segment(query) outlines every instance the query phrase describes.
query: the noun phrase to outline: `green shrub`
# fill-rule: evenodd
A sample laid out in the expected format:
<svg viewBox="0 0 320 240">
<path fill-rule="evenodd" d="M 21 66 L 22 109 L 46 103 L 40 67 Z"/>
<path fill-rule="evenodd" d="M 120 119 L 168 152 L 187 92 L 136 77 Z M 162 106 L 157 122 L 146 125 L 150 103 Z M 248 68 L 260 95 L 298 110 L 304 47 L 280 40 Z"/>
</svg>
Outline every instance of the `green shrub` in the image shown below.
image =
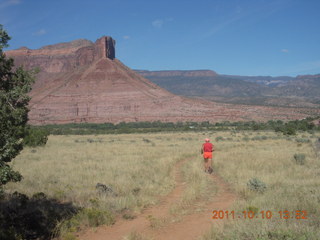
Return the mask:
<svg viewBox="0 0 320 240">
<path fill-rule="evenodd" d="M 310 139 L 304 138 L 298 138 L 297 137 L 296 142 L 301 143 L 309 143 L 310 141 Z"/>
<path fill-rule="evenodd" d="M 258 140 L 262 140 L 260 136 L 255 136 L 250 139 L 255 141 Z"/>
<path fill-rule="evenodd" d="M 111 225 L 112 224 L 115 222 L 114 218 L 109 211 L 100 210 L 96 208 L 86 208 L 81 212 L 79 213 L 85 217 L 83 218 L 87 218 L 87 225 L 90 227 L 96 227 L 103 224 Z"/>
<path fill-rule="evenodd" d="M 151 140 L 144 138 L 143 137 L 143 141 L 147 143 L 151 143 Z"/>
<path fill-rule="evenodd" d="M 4 193 L 4 195 L 0 200 L 0 239 L 14 240 L 21 239 L 50 239 L 56 227 L 57 222 L 70 218 L 80 210 L 70 203 L 62 203 L 54 199 L 49 199 L 43 192 L 35 193 L 32 198 L 20 193 L 16 192 L 12 194 L 8 194 Z"/>
<path fill-rule="evenodd" d="M 283 134 L 288 135 L 296 135 L 296 129 L 295 129 L 292 127 L 287 127 L 282 130 Z"/>
<path fill-rule="evenodd" d="M 32 128 L 29 128 L 26 133 L 26 135 L 24 139 L 24 145 L 32 147 L 40 146 L 44 146 L 47 143 L 48 139 L 49 132 L 45 130 Z"/>
<path fill-rule="evenodd" d="M 73 232 L 74 233 L 78 232 L 81 228 L 82 227 L 96 227 L 103 224 L 107 225 L 111 225 L 115 223 L 115 221 L 114 217 L 109 211 L 103 210 L 96 208 L 84 208 L 71 218 L 67 220 L 63 221 L 57 226 L 56 235 L 60 236 L 63 239 L 69 238 L 73 236 Z"/>
<path fill-rule="evenodd" d="M 136 218 L 137 217 L 129 213 L 126 213 L 122 215 L 122 219 L 123 218 L 127 220 L 132 220 Z"/>
<path fill-rule="evenodd" d="M 300 165 L 304 165 L 306 161 L 305 159 L 305 157 L 306 159 L 305 154 L 294 154 L 294 159 L 296 163 L 296 164 Z"/>
<path fill-rule="evenodd" d="M 246 136 L 247 137 L 243 137 L 242 140 L 245 141 L 249 141 L 250 139 L 250 138 Z"/>
<path fill-rule="evenodd" d="M 265 192 L 267 188 L 266 184 L 260 180 L 256 178 L 253 178 L 249 180 L 247 184 L 247 187 L 251 190 L 256 192 L 261 193 Z"/>
<path fill-rule="evenodd" d="M 34 193 L 32 197 L 33 200 L 43 200 L 47 199 L 47 197 L 45 193 L 41 192 L 36 192 L 38 193 Z"/>
<path fill-rule="evenodd" d="M 225 139 L 221 136 L 219 136 L 215 138 L 216 143 L 217 142 L 222 141 Z"/>
<path fill-rule="evenodd" d="M 67 233 L 66 233 L 62 236 L 61 237 L 62 240 L 78 240 L 78 239 L 74 234 L 74 233 L 69 232 Z"/>
<path fill-rule="evenodd" d="M 255 213 L 253 214 L 257 214 L 259 212 L 259 208 L 258 208 L 254 206 L 248 206 L 246 209 L 249 213 L 250 211 Z"/>
</svg>

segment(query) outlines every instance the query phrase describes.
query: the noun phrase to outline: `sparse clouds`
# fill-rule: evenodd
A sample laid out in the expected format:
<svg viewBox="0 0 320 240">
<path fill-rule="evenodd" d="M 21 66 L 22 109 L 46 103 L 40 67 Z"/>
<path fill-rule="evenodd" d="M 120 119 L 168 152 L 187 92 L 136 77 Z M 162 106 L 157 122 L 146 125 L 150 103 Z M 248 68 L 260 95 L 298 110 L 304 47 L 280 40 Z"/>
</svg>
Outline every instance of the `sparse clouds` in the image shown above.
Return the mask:
<svg viewBox="0 0 320 240">
<path fill-rule="evenodd" d="M 40 30 L 32 34 L 35 36 L 41 36 L 46 34 L 47 33 L 45 29 L 40 29 Z"/>
<path fill-rule="evenodd" d="M 202 38 L 212 37 L 220 31 L 226 28 L 236 22 L 238 22 L 242 19 L 246 17 L 246 14 L 243 10 L 236 12 L 237 13 L 231 16 L 227 17 L 220 21 L 214 22 L 213 26 L 207 32 L 202 35 Z"/>
<path fill-rule="evenodd" d="M 22 1 L 20 0 L 8 0 L 9 4 L 14 5 L 20 4 Z"/>
<path fill-rule="evenodd" d="M 289 50 L 287 49 L 281 49 L 281 52 L 285 53 L 289 53 Z"/>
<path fill-rule="evenodd" d="M 21 3 L 23 1 L 19 0 L 8 0 L 6 1 L 5 1 L 1 3 L 0 4 L 0 9 L 2 9 L 13 5 L 17 5 Z"/>
<path fill-rule="evenodd" d="M 130 36 L 126 35 L 122 37 L 124 38 L 123 39 L 127 40 L 131 38 Z"/>
<path fill-rule="evenodd" d="M 157 19 L 153 21 L 152 24 L 155 28 L 161 28 L 163 26 L 164 22 L 165 21 L 161 19 Z"/>
<path fill-rule="evenodd" d="M 172 22 L 173 20 L 174 19 L 170 17 L 170 18 L 161 19 L 157 19 L 153 21 L 152 22 L 152 26 L 156 28 L 162 28 L 164 24 L 169 23 L 167 22 Z"/>
</svg>

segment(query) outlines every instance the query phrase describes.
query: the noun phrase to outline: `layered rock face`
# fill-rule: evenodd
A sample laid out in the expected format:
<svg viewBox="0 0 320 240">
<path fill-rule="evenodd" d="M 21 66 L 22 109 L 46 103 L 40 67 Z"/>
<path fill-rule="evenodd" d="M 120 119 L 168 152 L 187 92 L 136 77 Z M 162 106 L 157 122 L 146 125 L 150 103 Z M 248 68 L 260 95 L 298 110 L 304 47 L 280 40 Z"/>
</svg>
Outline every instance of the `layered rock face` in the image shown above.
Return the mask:
<svg viewBox="0 0 320 240">
<path fill-rule="evenodd" d="M 302 118 L 306 115 L 290 109 L 274 109 L 263 107 L 258 107 L 222 104 L 193 99 L 188 99 L 174 95 L 152 83 L 127 67 L 115 58 L 115 41 L 110 37 L 104 36 L 93 43 L 87 40 L 80 40 L 48 46 L 35 50 L 23 48 L 6 52 L 7 56 L 13 57 L 16 65 L 24 65 L 27 69 L 39 67 L 40 71 L 31 93 L 29 118 L 31 124 L 56 124 L 76 122 L 93 122 L 97 123 L 110 122 L 116 123 L 122 121 L 128 122 L 133 121 L 197 121 L 248 120 L 287 119 Z"/>
<path fill-rule="evenodd" d="M 41 72 L 50 73 L 59 73 L 72 71 L 79 67 L 89 65 L 95 61 L 102 58 L 107 58 L 113 60 L 115 57 L 115 41 L 110 37 L 104 36 L 93 43 L 87 40 L 77 40 L 72 42 L 46 46 L 36 50 L 31 50 L 25 47 L 19 49 L 6 52 L 7 56 L 13 57 L 15 61 L 15 65 L 23 65 L 27 68 L 31 68 L 40 67 Z"/>
</svg>

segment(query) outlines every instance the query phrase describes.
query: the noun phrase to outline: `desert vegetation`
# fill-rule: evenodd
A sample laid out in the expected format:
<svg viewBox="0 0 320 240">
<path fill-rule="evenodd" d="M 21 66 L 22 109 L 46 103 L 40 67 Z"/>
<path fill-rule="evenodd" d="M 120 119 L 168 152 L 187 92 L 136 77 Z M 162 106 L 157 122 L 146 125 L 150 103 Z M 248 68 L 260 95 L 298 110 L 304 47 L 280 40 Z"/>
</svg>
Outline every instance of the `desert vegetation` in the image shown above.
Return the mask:
<svg viewBox="0 0 320 240">
<path fill-rule="evenodd" d="M 112 223 L 112 220 L 88 220 L 88 215 L 98 218 L 102 217 L 101 212 L 113 215 L 121 215 L 125 218 L 133 217 L 144 208 L 157 202 L 157 197 L 168 194 L 175 184 L 171 174 L 172 167 L 177 161 L 199 152 L 199 144 L 193 144 L 201 140 L 196 135 L 178 134 L 125 134 L 121 135 L 51 136 L 45 147 L 26 147 L 21 154 L 13 161 L 14 169 L 21 171 L 24 178 L 19 184 L 9 184 L 6 188 L 7 193 L 19 192 L 31 197 L 35 194 L 42 192 L 49 198 L 58 200 L 62 202 L 71 202 L 78 207 L 92 210 L 83 210 L 68 222 L 60 223 L 61 229 L 66 232 L 79 230 L 80 226 L 94 226 L 104 223 Z M 199 163 L 194 162 L 187 165 L 193 164 L 198 170 L 190 169 L 185 171 L 196 171 L 198 175 L 201 170 Z M 186 202 L 196 198 L 190 193 L 186 197 Z M 190 181 L 198 180 L 203 185 L 203 180 L 193 177 Z M 201 186 L 197 193 L 206 187 Z M 193 157 L 193 161 L 200 160 Z M 95 225 L 89 223 L 96 221 Z M 99 188 L 99 184 L 105 187 Z"/>
<path fill-rule="evenodd" d="M 320 234 L 319 230 L 320 198 L 319 186 L 320 162 L 314 147 L 318 140 L 318 135 L 300 135 L 285 138 L 273 133 L 261 133 L 255 137 L 247 132 L 235 136 L 246 135 L 246 141 L 232 142 L 223 142 L 219 143 L 220 150 L 216 160 L 215 168 L 224 179 L 229 182 L 234 190 L 238 194 L 239 199 L 230 211 L 235 210 L 236 219 L 229 218 L 223 228 L 213 228 L 211 233 L 207 234 L 203 239 L 319 239 Z M 244 218 L 243 212 L 253 211 L 258 218 Z M 269 219 L 261 215 L 268 211 L 273 214 Z M 285 210 L 291 215 L 285 217 L 282 215 Z M 266 137 L 262 140 L 256 138 L 262 134 Z M 300 216 L 300 211 L 304 211 L 306 218 Z"/>
<path fill-rule="evenodd" d="M 172 221 L 182 221 L 184 215 L 191 214 L 192 206 L 199 202 L 203 205 L 219 192 L 215 185 L 202 171 L 200 148 L 203 138 L 209 136 L 217 147 L 214 156 L 214 172 L 222 176 L 230 185 L 233 191 L 238 194 L 238 199 L 229 211 L 234 210 L 237 217 L 244 211 L 253 211 L 258 214 L 262 211 L 272 211 L 273 219 L 254 219 L 214 220 L 226 223 L 223 229 L 214 227 L 203 239 L 211 239 L 240 239 L 317 239 L 319 232 L 319 178 L 320 162 L 313 147 L 319 137 L 319 132 L 299 132 L 295 135 L 286 135 L 272 131 L 243 131 L 233 130 L 231 131 L 174 132 L 134 134 L 86 135 L 50 135 L 46 145 L 38 147 L 25 147 L 21 154 L 12 162 L 13 168 L 22 174 L 23 180 L 18 183 L 10 183 L 5 186 L 5 193 L 17 196 L 16 191 L 26 197 L 31 205 L 40 199 L 45 206 L 61 204 L 60 209 L 69 209 L 69 214 L 57 213 L 59 223 L 51 229 L 50 236 L 59 236 L 63 239 L 76 239 L 76 232 L 87 227 L 95 227 L 102 224 L 112 224 L 120 218 L 130 221 L 140 214 L 142 210 L 158 203 L 159 197 L 167 195 L 175 186 L 172 170 L 176 163 L 183 159 L 188 159 L 179 170 L 186 185 L 183 195 L 170 209 L 170 216 L 165 219 L 155 219 L 149 216 L 152 227 L 164 227 Z M 307 219 L 280 219 L 278 211 L 297 211 L 307 211 Z M 140 234 L 130 234 L 136 237 Z"/>
<path fill-rule="evenodd" d="M 67 135 L 74 134 L 78 135 L 99 134 L 113 134 L 136 133 L 165 132 L 191 132 L 214 131 L 228 131 L 232 130 L 235 131 L 252 130 L 256 131 L 261 130 L 265 131 L 270 130 L 283 133 L 285 135 L 295 135 L 298 131 L 311 132 L 320 130 L 320 125 L 317 125 L 313 122 L 318 119 L 319 121 L 319 117 L 310 117 L 305 119 L 289 121 L 273 120 L 266 122 L 247 121 L 231 122 L 227 121 L 214 123 L 210 123 L 209 121 L 199 122 L 163 122 L 159 121 L 149 122 L 121 122 L 117 124 L 111 123 L 104 123 L 100 124 L 92 123 L 75 123 L 56 125 L 31 126 L 31 129 L 40 130 L 47 132 L 54 135 Z"/>
</svg>

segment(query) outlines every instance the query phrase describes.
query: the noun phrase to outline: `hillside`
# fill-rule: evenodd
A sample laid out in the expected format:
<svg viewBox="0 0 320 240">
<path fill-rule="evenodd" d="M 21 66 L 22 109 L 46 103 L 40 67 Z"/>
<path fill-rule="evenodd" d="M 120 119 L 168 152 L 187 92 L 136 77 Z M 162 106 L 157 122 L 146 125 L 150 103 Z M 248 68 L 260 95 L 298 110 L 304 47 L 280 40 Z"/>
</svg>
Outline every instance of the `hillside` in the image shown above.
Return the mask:
<svg viewBox="0 0 320 240">
<path fill-rule="evenodd" d="M 211 101 L 215 101 L 227 103 L 257 105 L 292 107 L 320 108 L 320 75 L 309 75 L 293 77 L 283 76 L 279 77 L 259 76 L 220 75 L 213 71 L 207 70 L 185 71 L 155 71 L 135 70 L 140 74 L 158 85 L 176 94 L 183 96 L 203 98 Z"/>
<path fill-rule="evenodd" d="M 183 91 L 188 91 L 188 96 L 196 96 L 201 91 L 201 96 L 231 94 L 235 96 L 246 96 L 251 93 L 251 88 L 255 88 L 255 97 L 264 94 L 265 89 L 258 84 L 221 76 L 211 71 L 198 71 L 182 73 L 181 71 L 161 73 L 162 81 L 171 84 L 174 76 L 173 89 L 180 84 L 180 92 L 176 92 L 169 88 L 168 91 L 143 77 L 143 72 L 139 74 L 122 64 L 115 56 L 115 42 L 111 37 L 103 36 L 94 43 L 83 39 L 66 43 L 62 43 L 46 46 L 39 49 L 31 50 L 26 47 L 5 52 L 7 56 L 14 58 L 16 66 L 23 65 L 28 69 L 38 67 L 40 72 L 30 94 L 32 98 L 30 103 L 29 122 L 33 124 L 56 124 L 86 122 L 101 123 L 108 122 L 117 123 L 123 121 L 129 122 L 138 121 L 169 121 L 173 122 L 182 121 L 208 121 L 212 122 L 223 121 L 256 120 L 263 121 L 271 119 L 294 119 L 301 118 L 318 113 L 318 111 L 308 111 L 304 109 L 272 108 L 267 107 L 229 104 L 208 101 L 201 99 L 192 99 L 174 94 L 183 95 Z M 215 85 L 209 88 L 204 83 L 209 84 L 212 79 L 216 81 Z M 197 87 L 193 84 L 197 81 Z M 233 86 L 237 86 L 236 91 Z"/>
</svg>

